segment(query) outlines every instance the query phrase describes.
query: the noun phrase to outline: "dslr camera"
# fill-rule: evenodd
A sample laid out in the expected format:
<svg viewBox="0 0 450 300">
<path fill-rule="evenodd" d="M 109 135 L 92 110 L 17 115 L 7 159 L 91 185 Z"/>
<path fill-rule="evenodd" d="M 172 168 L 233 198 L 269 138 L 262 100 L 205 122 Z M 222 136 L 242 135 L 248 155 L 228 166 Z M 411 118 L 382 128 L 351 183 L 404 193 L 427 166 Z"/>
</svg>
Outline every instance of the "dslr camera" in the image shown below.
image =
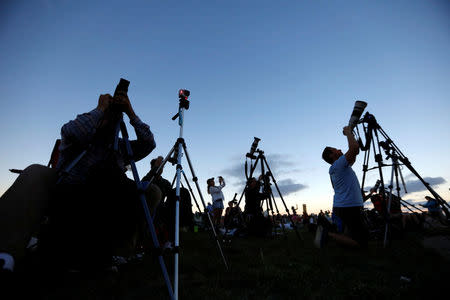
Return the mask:
<svg viewBox="0 0 450 300">
<path fill-rule="evenodd" d="M 118 84 L 115 89 L 113 97 L 115 98 L 116 97 L 120 94 L 124 94 L 127 95 L 130 82 L 128 80 L 121 78 Z M 111 106 L 114 111 L 121 112 L 123 111 L 123 108 L 119 105 L 118 104 L 113 102 Z"/>
</svg>

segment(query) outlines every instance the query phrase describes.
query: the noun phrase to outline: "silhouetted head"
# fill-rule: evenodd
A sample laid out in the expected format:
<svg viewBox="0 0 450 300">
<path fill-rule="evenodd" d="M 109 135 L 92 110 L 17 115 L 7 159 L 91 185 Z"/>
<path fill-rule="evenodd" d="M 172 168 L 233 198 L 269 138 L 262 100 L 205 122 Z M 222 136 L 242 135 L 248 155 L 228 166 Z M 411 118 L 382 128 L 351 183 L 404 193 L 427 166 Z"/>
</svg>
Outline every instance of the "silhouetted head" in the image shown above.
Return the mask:
<svg viewBox="0 0 450 300">
<path fill-rule="evenodd" d="M 163 161 L 164 160 L 162 156 L 158 156 L 157 158 L 152 159 L 150 163 L 151 166 L 151 170 L 154 170 L 156 173 L 156 171 L 161 165 Z M 162 167 L 158 175 L 161 175 L 163 171 L 163 169 Z"/>
<path fill-rule="evenodd" d="M 342 151 L 339 149 L 338 149 L 331 147 L 325 147 L 324 151 L 323 149 L 322 157 L 327 163 L 332 164 L 341 156 L 343 155 Z"/>
</svg>

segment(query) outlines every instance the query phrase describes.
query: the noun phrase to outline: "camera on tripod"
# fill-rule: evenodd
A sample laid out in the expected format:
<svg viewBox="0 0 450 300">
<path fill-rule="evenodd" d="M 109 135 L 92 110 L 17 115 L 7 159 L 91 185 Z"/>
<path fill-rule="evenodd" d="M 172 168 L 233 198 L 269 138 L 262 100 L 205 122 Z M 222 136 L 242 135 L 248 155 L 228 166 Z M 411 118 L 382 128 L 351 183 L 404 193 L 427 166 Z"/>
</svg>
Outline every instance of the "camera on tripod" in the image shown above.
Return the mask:
<svg viewBox="0 0 450 300">
<path fill-rule="evenodd" d="M 120 95 L 127 95 L 130 82 L 128 80 L 121 78 L 114 92 L 113 98 L 115 98 Z M 118 112 L 123 112 L 123 106 L 120 105 L 114 101 L 111 103 L 111 107 L 113 111 Z"/>
<path fill-rule="evenodd" d="M 256 155 L 255 157 L 254 152 L 256 151 L 258 144 L 260 140 L 260 138 L 254 137 L 254 140 L 251 146 L 250 152 L 246 154 L 246 157 L 253 159 L 256 159 Z"/>
<path fill-rule="evenodd" d="M 188 98 L 190 95 L 190 91 L 185 89 L 180 89 L 178 93 L 179 98 L 179 102 L 180 108 L 189 109 L 189 103 Z"/>
<path fill-rule="evenodd" d="M 350 126 L 352 130 L 357 125 L 360 118 L 363 112 L 367 105 L 367 103 L 359 100 L 355 102 L 354 108 L 349 121 L 348 126 Z"/>
<path fill-rule="evenodd" d="M 115 97 L 120 93 L 127 94 L 128 92 L 128 88 L 130 83 L 131 82 L 125 79 L 121 78 L 117 86 L 116 87 L 114 94 L 114 98 Z"/>
<path fill-rule="evenodd" d="M 181 89 L 179 91 L 179 98 L 183 98 L 187 99 L 190 95 L 190 91 L 189 90 Z"/>
</svg>

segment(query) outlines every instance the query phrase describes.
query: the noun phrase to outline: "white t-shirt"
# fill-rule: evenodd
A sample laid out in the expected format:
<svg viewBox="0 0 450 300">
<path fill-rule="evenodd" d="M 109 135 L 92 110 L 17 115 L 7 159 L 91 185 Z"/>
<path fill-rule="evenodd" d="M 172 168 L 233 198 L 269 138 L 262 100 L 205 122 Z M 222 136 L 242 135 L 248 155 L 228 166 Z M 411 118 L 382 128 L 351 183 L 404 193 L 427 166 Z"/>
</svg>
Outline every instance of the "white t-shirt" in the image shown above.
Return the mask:
<svg viewBox="0 0 450 300">
<path fill-rule="evenodd" d="M 212 201 L 215 202 L 215 201 L 220 199 L 223 201 L 225 200 L 222 192 L 222 188 L 225 187 L 225 183 L 224 179 L 220 185 L 221 186 L 211 186 L 208 188 L 210 193 L 212 197 Z"/>
</svg>

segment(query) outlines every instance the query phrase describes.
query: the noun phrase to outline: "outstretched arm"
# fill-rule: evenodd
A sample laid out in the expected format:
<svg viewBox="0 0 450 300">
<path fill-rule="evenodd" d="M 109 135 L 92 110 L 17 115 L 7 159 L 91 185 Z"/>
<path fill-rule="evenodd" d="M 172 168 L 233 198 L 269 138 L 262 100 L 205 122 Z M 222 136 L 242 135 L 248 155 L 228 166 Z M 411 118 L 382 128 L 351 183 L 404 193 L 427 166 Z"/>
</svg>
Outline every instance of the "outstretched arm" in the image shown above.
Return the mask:
<svg viewBox="0 0 450 300">
<path fill-rule="evenodd" d="M 225 187 L 225 182 L 223 178 L 224 177 L 219 177 L 219 181 L 220 187 L 221 188 Z"/>
<path fill-rule="evenodd" d="M 146 157 L 156 146 L 153 134 L 150 130 L 150 128 L 147 124 L 143 123 L 140 119 L 135 113 L 128 97 L 126 94 L 118 94 L 114 101 L 116 105 L 120 106 L 130 119 L 130 124 L 134 127 L 137 139 L 130 142 L 133 154 L 133 159 L 136 161 L 140 160 Z M 124 147 L 122 140 L 121 146 Z"/>
<path fill-rule="evenodd" d="M 353 165 L 356 159 L 356 157 L 359 153 L 359 145 L 355 138 L 353 134 L 350 126 L 346 126 L 343 130 L 344 135 L 347 137 L 348 145 L 348 150 L 345 154 L 346 159 L 349 164 L 349 165 Z"/>
</svg>

